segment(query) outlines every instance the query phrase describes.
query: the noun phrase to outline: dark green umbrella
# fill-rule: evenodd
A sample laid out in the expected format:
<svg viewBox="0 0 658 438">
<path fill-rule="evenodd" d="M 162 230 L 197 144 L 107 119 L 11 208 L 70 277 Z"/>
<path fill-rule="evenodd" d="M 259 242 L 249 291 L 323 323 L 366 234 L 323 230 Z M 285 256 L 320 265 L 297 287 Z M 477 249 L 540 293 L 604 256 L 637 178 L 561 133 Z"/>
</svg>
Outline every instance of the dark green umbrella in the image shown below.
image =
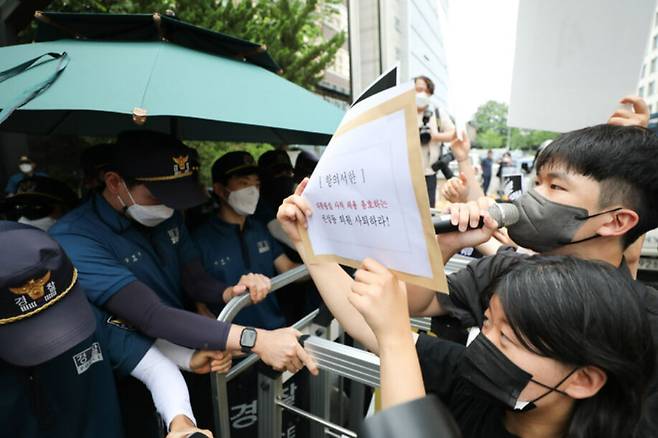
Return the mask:
<svg viewBox="0 0 658 438">
<path fill-rule="evenodd" d="M 39 25 L 36 43 L 0 48 L 0 118 L 14 103 L 29 100 L 0 125 L 0 130 L 44 135 L 65 134 L 96 136 L 112 136 L 125 129 L 143 128 L 171 132 L 184 139 L 319 144 L 327 144 L 344 113 L 318 96 L 286 80 L 277 74 L 280 69 L 262 46 L 196 27 L 167 16 L 138 14 L 134 15 L 38 13 Z"/>
</svg>

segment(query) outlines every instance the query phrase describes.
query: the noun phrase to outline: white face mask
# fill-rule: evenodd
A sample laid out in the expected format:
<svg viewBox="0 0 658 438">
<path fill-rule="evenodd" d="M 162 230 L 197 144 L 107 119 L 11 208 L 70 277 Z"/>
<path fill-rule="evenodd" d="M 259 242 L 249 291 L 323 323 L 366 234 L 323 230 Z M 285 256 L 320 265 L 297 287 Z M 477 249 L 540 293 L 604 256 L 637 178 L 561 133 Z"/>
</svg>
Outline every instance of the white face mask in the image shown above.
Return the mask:
<svg viewBox="0 0 658 438">
<path fill-rule="evenodd" d="M 426 108 L 430 103 L 430 97 L 427 93 L 421 92 L 416 94 L 416 104 L 418 108 Z"/>
<path fill-rule="evenodd" d="M 49 216 L 45 216 L 45 217 L 37 219 L 31 220 L 25 217 L 21 217 L 18 219 L 18 223 L 29 225 L 33 226 L 47 232 L 51 226 L 55 224 L 56 221 L 57 220 Z"/>
<path fill-rule="evenodd" d="M 175 210 L 163 204 L 146 206 L 142 205 L 136 203 L 124 182 L 124 185 L 133 204 L 127 207 L 126 212 L 127 215 L 142 225 L 149 227 L 154 227 L 171 217 L 174 213 Z M 126 206 L 122 199 L 117 194 L 117 198 L 125 208 Z"/>
<path fill-rule="evenodd" d="M 239 214 L 243 216 L 251 215 L 255 212 L 259 199 L 259 189 L 255 186 L 251 186 L 242 189 L 230 192 L 227 201 L 230 206 Z"/>
<path fill-rule="evenodd" d="M 24 163 L 23 164 L 19 164 L 19 168 L 22 173 L 26 173 L 27 174 L 32 172 L 33 170 L 33 166 L 32 164 Z"/>
</svg>

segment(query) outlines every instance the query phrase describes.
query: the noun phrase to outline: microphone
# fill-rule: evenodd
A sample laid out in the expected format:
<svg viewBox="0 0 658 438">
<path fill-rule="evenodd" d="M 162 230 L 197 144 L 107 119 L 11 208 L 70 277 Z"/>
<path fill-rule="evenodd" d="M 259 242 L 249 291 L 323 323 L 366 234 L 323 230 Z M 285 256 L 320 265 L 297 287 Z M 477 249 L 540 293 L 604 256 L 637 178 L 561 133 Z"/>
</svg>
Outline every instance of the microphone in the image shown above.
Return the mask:
<svg viewBox="0 0 658 438">
<path fill-rule="evenodd" d="M 488 210 L 489 215 L 498 223 L 501 228 L 515 224 L 519 219 L 519 210 L 514 204 L 506 203 L 494 203 Z M 436 234 L 448 233 L 451 232 L 458 231 L 458 226 L 451 223 L 451 215 L 432 216 L 432 222 Z M 484 227 L 484 218 L 481 217 L 477 227 L 474 228 L 469 226 L 466 231 Z"/>
</svg>

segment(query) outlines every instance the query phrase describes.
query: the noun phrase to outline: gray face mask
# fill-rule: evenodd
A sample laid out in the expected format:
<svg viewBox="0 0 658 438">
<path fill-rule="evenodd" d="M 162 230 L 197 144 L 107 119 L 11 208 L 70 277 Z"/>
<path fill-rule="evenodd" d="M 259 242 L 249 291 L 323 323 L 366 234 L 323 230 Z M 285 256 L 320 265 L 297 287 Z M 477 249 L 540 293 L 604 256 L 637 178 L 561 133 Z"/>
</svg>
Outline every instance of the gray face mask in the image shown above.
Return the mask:
<svg viewBox="0 0 658 438">
<path fill-rule="evenodd" d="M 621 207 L 591 215 L 586 209 L 552 202 L 539 194 L 534 189 L 530 189 L 527 193 L 523 194 L 515 203 L 520 212 L 520 219 L 515 224 L 508 227 L 508 232 L 511 239 L 520 246 L 539 252 L 547 252 L 568 244 L 573 244 L 600 237 L 598 234 L 576 241 L 572 241 L 574 236 L 586 220 L 604 214 L 619 210 Z"/>
</svg>

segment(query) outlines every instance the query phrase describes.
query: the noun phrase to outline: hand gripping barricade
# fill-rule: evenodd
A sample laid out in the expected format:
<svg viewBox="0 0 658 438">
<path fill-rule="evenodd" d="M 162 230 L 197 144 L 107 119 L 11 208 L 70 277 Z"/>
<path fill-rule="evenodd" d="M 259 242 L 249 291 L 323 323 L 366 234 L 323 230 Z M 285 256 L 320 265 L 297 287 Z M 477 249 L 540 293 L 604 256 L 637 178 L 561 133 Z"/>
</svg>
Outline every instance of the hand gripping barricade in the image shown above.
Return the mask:
<svg viewBox="0 0 658 438">
<path fill-rule="evenodd" d="M 357 433 L 327 420 L 329 417 L 330 373 L 372 388 L 378 388 L 380 384 L 380 362 L 377 356 L 364 350 L 347 346 L 327 339 L 329 330 L 326 328 L 315 331 L 316 336 L 303 336 L 300 340 L 319 367 L 319 375 L 310 379 L 310 390 L 311 396 L 310 413 L 288 404 L 283 400 L 283 373 L 269 373 L 259 372 L 257 405 L 258 419 L 258 438 L 281 438 L 282 412 L 286 410 L 311 421 L 311 438 L 334 437 L 357 437 Z M 230 438 L 231 432 L 227 384 L 259 361 L 258 356 L 252 353 L 234 367 L 227 373 L 212 373 L 211 380 L 217 437 Z M 216 319 L 230 323 L 242 309 L 252 304 L 249 294 L 231 299 Z M 272 279 L 271 293 L 299 279 L 307 278 L 309 274 L 306 266 L 302 265 Z M 464 268 L 472 259 L 461 256 L 454 256 L 446 266 L 446 274 Z M 309 328 L 320 311 L 316 309 L 293 325 L 297 330 Z M 431 323 L 430 318 L 412 318 L 411 326 L 429 332 Z M 357 391 L 357 398 L 361 400 L 354 404 L 360 409 L 363 404 L 363 391 Z M 352 418 L 350 424 L 356 424 Z"/>
</svg>

